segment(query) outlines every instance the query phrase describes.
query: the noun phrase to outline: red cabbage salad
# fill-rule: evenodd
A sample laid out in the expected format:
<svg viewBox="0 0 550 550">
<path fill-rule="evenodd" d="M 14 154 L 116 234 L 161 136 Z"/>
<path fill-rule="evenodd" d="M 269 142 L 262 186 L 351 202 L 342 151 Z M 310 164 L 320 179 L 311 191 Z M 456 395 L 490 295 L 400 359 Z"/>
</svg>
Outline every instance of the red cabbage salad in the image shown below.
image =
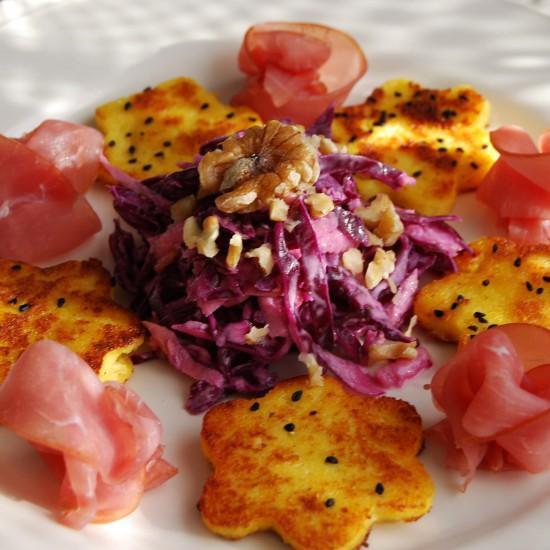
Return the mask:
<svg viewBox="0 0 550 550">
<path fill-rule="evenodd" d="M 194 164 L 183 164 L 180 171 L 137 182 L 103 162 L 118 183 L 111 187 L 115 209 L 124 223 L 117 219 L 110 240 L 117 281 L 130 294 L 132 307 L 146 322 L 153 350 L 162 352 L 171 365 L 194 380 L 185 406 L 189 413 L 203 412 L 232 392 L 249 396 L 264 393 L 276 384 L 277 373 L 271 364 L 294 352 L 308 369 L 313 384 L 320 380 L 320 374 L 330 372 L 359 394 L 380 395 L 390 388 L 397 387 L 432 364 L 428 353 L 411 334 L 413 302 L 421 274 L 429 270 L 440 273 L 455 270 L 454 257 L 468 246 L 447 223 L 457 216 L 423 216 L 394 206 L 385 194 L 366 200 L 359 195 L 353 174 L 361 174 L 397 188 L 414 183 L 414 179 L 396 169 L 366 157 L 337 152 L 322 154 L 317 148 L 319 175 L 310 189 L 286 197 L 287 219 L 274 221 L 267 207 L 248 213 L 223 211 L 215 205 L 220 193 L 200 197 L 199 161 L 224 145 L 224 137 L 204 145 Z M 199 229 L 206 218 L 217 218 L 214 255 L 184 244 L 183 230 L 190 217 Z M 329 136 L 331 113 L 327 113 L 303 137 L 319 132 Z M 308 197 L 313 193 L 331 203 L 326 213 L 313 210 Z M 236 243 L 238 252 L 229 262 Z"/>
</svg>

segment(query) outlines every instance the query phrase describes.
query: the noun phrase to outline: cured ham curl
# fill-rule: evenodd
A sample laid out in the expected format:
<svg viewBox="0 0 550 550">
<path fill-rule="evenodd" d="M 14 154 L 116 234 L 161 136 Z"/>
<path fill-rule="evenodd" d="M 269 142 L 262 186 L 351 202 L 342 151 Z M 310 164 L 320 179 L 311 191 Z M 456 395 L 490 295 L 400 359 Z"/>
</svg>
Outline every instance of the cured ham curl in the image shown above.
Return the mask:
<svg viewBox="0 0 550 550">
<path fill-rule="evenodd" d="M 239 67 L 247 76 L 246 86 L 232 99 L 232 104 L 252 107 L 264 120 L 289 118 L 295 123 L 310 125 L 331 105 L 340 105 L 367 69 L 367 61 L 359 45 L 348 34 L 323 25 L 291 22 L 271 22 L 255 25 L 248 29 L 239 53 Z"/>
<path fill-rule="evenodd" d="M 160 443 L 162 431 L 160 421 L 141 399 L 129 388 L 114 382 L 102 384 L 94 373 L 80 357 L 67 348 L 53 341 L 43 340 L 29 347 L 15 364 L 0 389 L 0 424 L 11 430 L 34 446 L 54 473 L 61 479 L 59 521 L 78 530 L 90 522 L 106 522 L 118 519 L 132 512 L 138 505 L 144 491 L 157 486 L 177 473 L 176 469 L 162 458 L 163 447 Z"/>
<path fill-rule="evenodd" d="M 500 219 L 506 224 L 510 237 L 520 244 L 550 243 L 550 129 L 540 137 L 538 148 L 524 129 L 514 126 L 503 126 L 490 133 L 491 142 L 501 155 L 487 175 L 478 190 L 478 198 L 496 212 Z"/>
<path fill-rule="evenodd" d="M 550 469 L 550 331 L 538 326 L 522 324 L 510 324 L 488 330 L 475 337 L 435 374 L 431 386 L 434 404 L 446 413 L 446 418 L 428 430 L 428 435 L 438 436 L 447 446 L 447 465 L 459 471 L 465 478 L 464 488 L 471 481 L 477 468 L 494 470 L 519 469 L 535 473 Z"/>
<path fill-rule="evenodd" d="M 84 195 L 97 177 L 103 137 L 96 129 L 62 121 L 48 120 L 19 140 L 0 136 L 0 257 L 32 263 L 47 260 L 77 247 L 101 229 L 101 222 Z"/>
</svg>

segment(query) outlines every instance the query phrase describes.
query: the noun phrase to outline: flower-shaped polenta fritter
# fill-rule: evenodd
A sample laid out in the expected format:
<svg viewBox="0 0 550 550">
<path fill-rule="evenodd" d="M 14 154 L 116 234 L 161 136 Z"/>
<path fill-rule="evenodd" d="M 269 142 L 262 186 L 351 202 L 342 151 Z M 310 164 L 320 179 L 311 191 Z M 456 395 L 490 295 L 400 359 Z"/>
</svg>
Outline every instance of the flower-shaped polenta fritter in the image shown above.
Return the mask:
<svg viewBox="0 0 550 550">
<path fill-rule="evenodd" d="M 415 313 L 421 326 L 435 336 L 443 340 L 464 342 L 485 330 L 508 323 L 530 323 L 550 329 L 550 247 L 544 244 L 525 246 L 519 246 L 513 240 L 503 237 L 483 237 L 470 244 L 474 254 L 464 251 L 456 259 L 458 271 L 444 276 L 424 286 L 415 298 Z"/>
<path fill-rule="evenodd" d="M 254 400 L 237 399 L 214 407 L 205 416 L 201 436 L 203 451 L 215 469 L 206 484 L 199 504 L 204 523 L 212 531 L 225 537 L 236 539 L 257 531 L 272 529 L 295 549 L 352 549 L 362 545 L 375 521 L 416 520 L 430 510 L 434 490 L 433 483 L 417 457 L 422 441 L 421 420 L 413 406 L 403 401 L 387 397 L 373 398 L 354 394 L 333 377 L 325 377 L 323 386 L 311 386 L 307 377 L 298 377 L 281 383 L 264 397 Z"/>
</svg>

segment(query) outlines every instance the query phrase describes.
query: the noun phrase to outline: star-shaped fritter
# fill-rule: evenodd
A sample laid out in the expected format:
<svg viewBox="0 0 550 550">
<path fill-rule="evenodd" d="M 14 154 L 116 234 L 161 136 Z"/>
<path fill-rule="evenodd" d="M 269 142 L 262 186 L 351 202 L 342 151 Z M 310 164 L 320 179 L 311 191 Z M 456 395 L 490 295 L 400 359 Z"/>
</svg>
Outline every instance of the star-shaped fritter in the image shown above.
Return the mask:
<svg viewBox="0 0 550 550">
<path fill-rule="evenodd" d="M 102 381 L 113 380 L 123 383 L 131 376 L 133 368 L 129 354 L 136 350 L 143 342 L 143 329 L 136 315 L 117 304 L 112 298 L 113 289 L 109 272 L 103 268 L 99 260 L 71 261 L 45 268 L 41 268 L 1 258 L 0 263 L 0 384 L 4 379 L 12 365 L 29 345 L 43 339 L 51 339 L 63 344 L 81 356 L 99 376 Z"/>
<path fill-rule="evenodd" d="M 228 538 L 236 539 L 257 531 L 272 529 L 295 549 L 352 549 L 362 544 L 375 521 L 416 520 L 430 510 L 434 489 L 432 481 L 417 457 L 422 443 L 421 421 L 413 406 L 403 401 L 387 397 L 373 398 L 354 394 L 334 378 L 326 376 L 323 385 L 310 386 L 307 376 L 283 381 L 265 396 L 254 400 L 237 399 L 214 407 L 205 416 L 201 436 L 203 450 L 215 470 L 204 487 L 200 507 L 204 523 L 214 532 Z"/>
<path fill-rule="evenodd" d="M 483 331 L 498 325 L 512 323 L 526 323 L 539 325 L 550 329 L 550 247 L 546 245 L 519 246 L 512 240 L 501 237 L 484 237 L 470 244 L 475 254 L 464 252 L 457 257 L 458 272 L 447 275 L 424 286 L 416 297 L 415 310 L 419 324 L 435 336 L 445 341 L 457 341 L 473 337 Z"/>
<path fill-rule="evenodd" d="M 367 197 L 382 192 L 388 193 L 395 204 L 429 215 L 449 213 L 452 209 L 458 192 L 477 188 L 498 155 L 490 143 L 487 127 L 489 112 L 489 102 L 471 86 L 463 85 L 448 89 L 429 89 L 409 80 L 395 78 L 375 89 L 363 104 L 345 107 L 338 111 L 333 126 L 334 141 L 347 144 L 350 153 L 365 155 L 397 167 L 416 178 L 417 184 L 393 192 L 387 185 L 358 176 L 360 189 Z"/>
</svg>

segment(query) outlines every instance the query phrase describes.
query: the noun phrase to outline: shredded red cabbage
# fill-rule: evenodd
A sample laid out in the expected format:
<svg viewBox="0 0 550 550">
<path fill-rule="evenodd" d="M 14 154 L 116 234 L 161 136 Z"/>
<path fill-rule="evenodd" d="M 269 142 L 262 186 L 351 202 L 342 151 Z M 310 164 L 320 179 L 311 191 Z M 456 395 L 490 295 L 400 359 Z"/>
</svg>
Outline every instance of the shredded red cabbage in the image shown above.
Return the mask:
<svg viewBox="0 0 550 550">
<path fill-rule="evenodd" d="M 220 225 L 219 254 L 209 259 L 182 244 L 182 224 L 171 220 L 170 205 L 197 192 L 199 185 L 197 166 L 188 164 L 180 171 L 140 182 L 121 176 L 119 184 L 111 188 L 117 213 L 135 232 L 126 231 L 117 220 L 110 242 L 118 282 L 132 296 L 132 307 L 148 324 L 154 351 L 161 351 L 173 366 L 194 380 L 186 406 L 191 413 L 204 411 L 231 392 L 253 395 L 264 393 L 276 383 L 276 374 L 269 366 L 292 351 L 313 354 L 319 365 L 344 381 L 347 385 L 364 394 L 379 395 L 391 387 L 398 387 L 431 364 L 428 354 L 419 345 L 415 359 L 400 359 L 369 367 L 369 346 L 389 341 L 413 342 L 407 331 L 420 275 L 428 269 L 454 270 L 454 257 L 468 247 L 447 222 L 456 218 L 421 216 L 412 211 L 397 209 L 405 230 L 392 247 L 396 260 L 391 283 L 385 279 L 369 291 L 361 274 L 356 276 L 343 266 L 341 255 L 351 248 L 359 249 L 366 266 L 377 252 L 362 221 L 353 211 L 366 203 L 358 195 L 353 173 L 367 174 L 396 188 L 414 183 L 413 179 L 394 168 L 365 157 L 341 154 L 320 156 L 321 173 L 314 188 L 329 195 L 337 207 L 323 218 L 313 218 L 301 196 L 290 204 L 288 222 L 272 222 L 266 211 L 243 215 L 222 213 L 215 207 L 215 195 L 198 201 L 194 214 L 200 224 L 206 216 L 217 215 Z M 241 234 L 244 248 L 237 266 L 230 269 L 224 261 L 232 234 Z M 245 254 L 263 245 L 271 250 L 274 267 L 266 276 L 257 259 Z M 330 114 L 317 122 L 313 130 L 328 132 Z M 201 154 L 220 146 L 221 138 L 203 146 Z"/>
</svg>

